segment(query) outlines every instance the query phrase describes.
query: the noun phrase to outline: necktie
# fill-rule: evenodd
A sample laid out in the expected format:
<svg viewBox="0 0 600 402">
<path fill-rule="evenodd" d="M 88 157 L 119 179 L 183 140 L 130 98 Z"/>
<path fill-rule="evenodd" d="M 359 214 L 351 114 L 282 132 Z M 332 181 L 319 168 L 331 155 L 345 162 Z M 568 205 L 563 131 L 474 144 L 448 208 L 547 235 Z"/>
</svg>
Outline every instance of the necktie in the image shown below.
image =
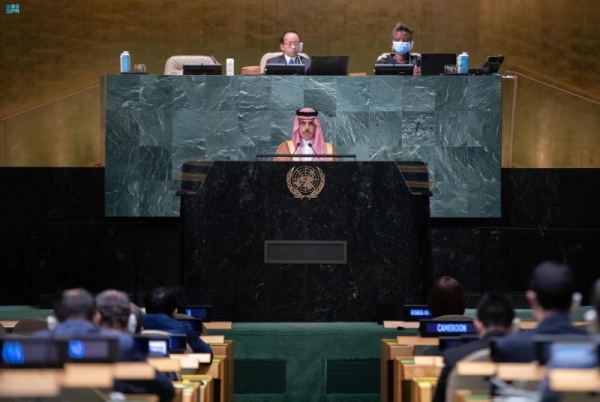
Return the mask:
<svg viewBox="0 0 600 402">
<path fill-rule="evenodd" d="M 289 64 L 295 64 L 294 61 L 294 59 L 290 59 L 289 62 Z"/>
</svg>

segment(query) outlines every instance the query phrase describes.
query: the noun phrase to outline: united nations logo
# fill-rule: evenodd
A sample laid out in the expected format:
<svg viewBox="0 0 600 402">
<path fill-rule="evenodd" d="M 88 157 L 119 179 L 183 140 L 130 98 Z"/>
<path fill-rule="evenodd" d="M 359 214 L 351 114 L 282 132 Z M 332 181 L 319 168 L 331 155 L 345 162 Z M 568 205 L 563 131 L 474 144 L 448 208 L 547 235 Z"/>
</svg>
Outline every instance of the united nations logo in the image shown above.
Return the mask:
<svg viewBox="0 0 600 402">
<path fill-rule="evenodd" d="M 302 166 L 298 167 L 294 167 L 287 172 L 287 177 L 286 179 L 288 188 L 295 198 L 303 199 L 304 198 L 313 199 L 318 197 L 325 184 L 325 175 L 319 167 L 315 168 L 308 166 Z"/>
</svg>

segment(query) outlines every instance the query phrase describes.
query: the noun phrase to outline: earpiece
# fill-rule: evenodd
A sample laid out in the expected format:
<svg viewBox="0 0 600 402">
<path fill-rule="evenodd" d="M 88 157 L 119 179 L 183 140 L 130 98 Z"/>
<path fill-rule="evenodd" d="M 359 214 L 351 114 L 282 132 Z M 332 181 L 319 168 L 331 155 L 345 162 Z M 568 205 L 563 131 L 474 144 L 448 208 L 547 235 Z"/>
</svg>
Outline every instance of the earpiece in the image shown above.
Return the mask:
<svg viewBox="0 0 600 402">
<path fill-rule="evenodd" d="M 590 328 L 592 332 L 596 334 L 600 332 L 600 330 L 597 318 L 597 311 L 593 309 L 590 309 L 584 313 L 584 320 L 590 324 Z"/>
<path fill-rule="evenodd" d="M 57 320 L 55 316 L 53 315 L 48 315 L 46 321 L 47 321 L 47 325 L 49 330 L 53 330 L 56 328 L 57 324 Z"/>
<path fill-rule="evenodd" d="M 581 305 L 582 297 L 581 293 L 577 292 L 576 292 L 572 294 L 572 298 L 570 310 L 570 314 L 572 319 L 576 316 Z"/>
<path fill-rule="evenodd" d="M 128 331 L 130 334 L 134 334 L 136 332 L 137 324 L 137 319 L 135 315 L 136 314 L 130 314 L 128 318 L 128 323 L 127 325 Z"/>
<path fill-rule="evenodd" d="M 510 333 L 515 333 L 519 331 L 520 331 L 520 325 L 521 321 L 520 318 L 516 317 L 514 317 L 512 321 L 511 330 L 510 328 Z"/>
</svg>

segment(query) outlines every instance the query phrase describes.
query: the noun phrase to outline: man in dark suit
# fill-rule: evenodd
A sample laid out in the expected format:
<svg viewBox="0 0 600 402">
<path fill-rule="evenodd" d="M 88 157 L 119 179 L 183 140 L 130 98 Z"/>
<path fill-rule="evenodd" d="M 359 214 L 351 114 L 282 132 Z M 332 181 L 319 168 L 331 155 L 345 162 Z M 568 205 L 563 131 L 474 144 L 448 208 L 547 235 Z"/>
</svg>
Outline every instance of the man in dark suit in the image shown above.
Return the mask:
<svg viewBox="0 0 600 402">
<path fill-rule="evenodd" d="M 145 305 L 146 313 L 143 317 L 143 329 L 158 330 L 169 332 L 173 334 L 186 334 L 186 341 L 195 353 L 210 353 L 212 361 L 213 352 L 209 345 L 202 341 L 199 336 L 195 334 L 190 326 L 184 322 L 179 321 L 175 319 L 177 312 L 177 295 L 175 289 L 168 287 L 160 287 L 154 289 L 145 296 Z"/>
<path fill-rule="evenodd" d="M 536 268 L 531 278 L 529 289 L 526 293 L 526 297 L 538 324 L 535 329 L 528 331 L 520 331 L 510 336 L 500 339 L 496 344 L 494 360 L 500 362 L 531 362 L 535 360 L 535 353 L 533 340 L 534 336 L 539 334 L 548 335 L 586 335 L 586 330 L 572 326 L 569 315 L 573 295 L 576 290 L 575 278 L 569 266 L 554 262 L 544 262 Z"/>
<path fill-rule="evenodd" d="M 81 289 L 71 289 L 64 291 L 54 307 L 54 315 L 49 324 L 50 329 L 37 332 L 32 336 L 50 338 L 97 337 L 116 338 L 118 342 L 118 361 L 126 362 L 145 361 L 143 357 L 135 351 L 133 338 L 126 332 L 116 330 L 113 325 L 110 330 L 99 326 L 100 322 L 108 322 L 115 323 L 123 321 L 127 322 L 130 314 L 129 299 L 125 294 L 118 292 L 118 300 L 113 300 L 112 306 L 116 308 L 112 310 L 111 314 L 103 316 L 98 310 L 93 296 L 87 290 Z M 129 393 L 154 394 L 159 396 L 161 402 L 171 401 L 175 394 L 173 386 L 169 377 L 162 373 L 155 372 L 156 377 L 151 380 L 121 381 L 114 381 L 113 391 Z M 111 309 L 105 307 L 105 312 Z M 123 325 L 127 329 L 127 324 Z"/>
<path fill-rule="evenodd" d="M 282 55 L 268 59 L 266 63 L 269 64 L 273 63 L 278 64 L 303 64 L 305 67 L 305 73 L 309 73 L 311 60 L 298 54 L 302 51 L 302 43 L 297 32 L 293 30 L 289 30 L 284 32 L 280 38 L 280 48 L 283 52 Z"/>
<path fill-rule="evenodd" d="M 444 367 L 438 380 L 434 397 L 434 402 L 444 402 L 445 398 L 448 376 L 458 361 L 476 351 L 489 347 L 489 343 L 490 339 L 506 335 L 510 330 L 515 314 L 512 304 L 508 297 L 502 294 L 489 292 L 485 294 L 480 301 L 477 310 L 477 317 L 474 322 L 477 333 L 479 339 L 460 346 L 449 349 L 443 352 L 444 362 Z"/>
</svg>

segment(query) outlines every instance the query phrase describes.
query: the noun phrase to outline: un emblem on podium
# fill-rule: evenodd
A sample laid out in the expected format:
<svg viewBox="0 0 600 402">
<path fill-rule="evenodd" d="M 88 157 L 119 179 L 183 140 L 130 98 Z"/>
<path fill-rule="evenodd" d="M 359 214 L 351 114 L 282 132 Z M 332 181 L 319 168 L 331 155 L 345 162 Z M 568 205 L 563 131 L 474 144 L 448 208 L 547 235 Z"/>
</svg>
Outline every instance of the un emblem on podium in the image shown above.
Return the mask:
<svg viewBox="0 0 600 402">
<path fill-rule="evenodd" d="M 303 199 L 304 198 L 313 199 L 318 197 L 325 184 L 325 173 L 318 167 L 314 168 L 309 166 L 302 166 L 298 167 L 293 167 L 288 171 L 286 180 L 289 191 L 293 194 L 295 198 Z"/>
</svg>

